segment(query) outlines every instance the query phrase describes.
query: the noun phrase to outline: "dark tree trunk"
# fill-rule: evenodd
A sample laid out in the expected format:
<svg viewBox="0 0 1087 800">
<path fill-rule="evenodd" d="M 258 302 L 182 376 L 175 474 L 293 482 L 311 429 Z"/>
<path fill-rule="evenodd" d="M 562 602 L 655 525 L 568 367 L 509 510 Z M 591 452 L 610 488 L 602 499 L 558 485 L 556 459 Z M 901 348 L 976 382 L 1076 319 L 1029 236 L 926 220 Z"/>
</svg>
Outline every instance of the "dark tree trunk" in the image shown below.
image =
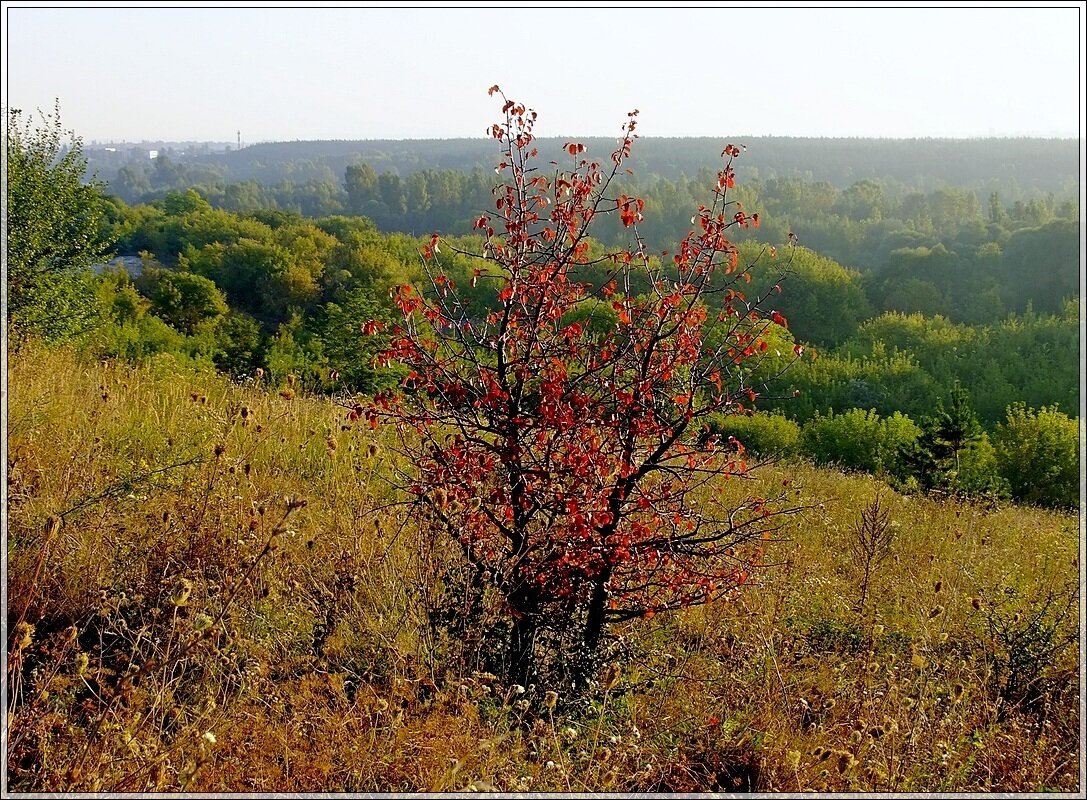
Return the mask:
<svg viewBox="0 0 1087 800">
<path fill-rule="evenodd" d="M 508 599 L 513 610 L 513 625 L 510 636 L 508 678 L 513 682 L 528 687 L 536 668 L 534 648 L 539 618 L 539 603 L 534 594 L 523 590 L 517 590 Z"/>
<path fill-rule="evenodd" d="M 607 593 L 606 588 L 609 574 L 602 574 L 593 583 L 589 601 L 585 627 L 582 642 L 582 657 L 577 669 L 576 682 L 582 688 L 587 687 L 597 666 L 598 653 L 605 625 L 605 616 L 607 608 Z"/>
</svg>

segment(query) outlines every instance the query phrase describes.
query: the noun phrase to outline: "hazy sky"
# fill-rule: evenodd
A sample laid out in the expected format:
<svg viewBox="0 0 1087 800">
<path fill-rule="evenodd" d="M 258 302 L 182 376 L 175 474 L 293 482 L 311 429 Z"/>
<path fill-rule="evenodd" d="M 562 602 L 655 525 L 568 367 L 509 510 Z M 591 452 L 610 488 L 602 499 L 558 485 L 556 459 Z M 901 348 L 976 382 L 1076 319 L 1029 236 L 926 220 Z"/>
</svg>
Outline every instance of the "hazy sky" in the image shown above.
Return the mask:
<svg viewBox="0 0 1087 800">
<path fill-rule="evenodd" d="M 1081 9 L 1070 3 L 1061 8 L 688 8 L 418 8 L 89 8 L 34 8 L 6 2 L 4 106 L 47 109 L 59 97 L 64 123 L 86 140 L 234 140 L 239 128 L 243 140 L 477 137 L 496 118 L 497 104 L 485 91 L 493 83 L 539 112 L 539 135 L 609 135 L 617 133 L 629 109 L 640 108 L 641 135 L 784 135 L 897 137 L 1019 135 L 1078 137 L 1082 94 Z"/>
</svg>

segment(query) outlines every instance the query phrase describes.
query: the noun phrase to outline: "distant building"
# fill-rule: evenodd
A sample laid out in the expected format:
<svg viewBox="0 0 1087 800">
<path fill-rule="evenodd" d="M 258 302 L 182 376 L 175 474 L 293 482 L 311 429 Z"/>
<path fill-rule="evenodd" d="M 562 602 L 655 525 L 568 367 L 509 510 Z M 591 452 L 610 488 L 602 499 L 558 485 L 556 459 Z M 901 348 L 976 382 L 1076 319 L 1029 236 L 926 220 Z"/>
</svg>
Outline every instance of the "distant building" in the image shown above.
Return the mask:
<svg viewBox="0 0 1087 800">
<path fill-rule="evenodd" d="M 156 159 L 159 155 L 159 151 L 157 150 L 149 150 L 149 159 Z"/>
</svg>

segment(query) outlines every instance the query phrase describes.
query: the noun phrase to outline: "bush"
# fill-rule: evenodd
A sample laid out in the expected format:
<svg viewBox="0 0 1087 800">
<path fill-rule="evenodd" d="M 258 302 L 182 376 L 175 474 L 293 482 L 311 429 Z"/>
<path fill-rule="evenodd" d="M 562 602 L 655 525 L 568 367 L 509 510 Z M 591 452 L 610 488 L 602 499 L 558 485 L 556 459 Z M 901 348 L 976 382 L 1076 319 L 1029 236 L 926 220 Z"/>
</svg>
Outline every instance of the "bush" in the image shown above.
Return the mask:
<svg viewBox="0 0 1087 800">
<path fill-rule="evenodd" d="M 1008 493 L 1007 482 L 1001 477 L 998 465 L 996 451 L 987 434 L 983 433 L 978 440 L 967 445 L 963 450 L 960 457 L 960 467 L 956 482 L 956 488 L 967 495 L 993 495 L 1004 498 Z"/>
<path fill-rule="evenodd" d="M 844 468 L 903 477 L 903 465 L 898 453 L 913 446 L 922 431 L 909 418 L 898 412 L 883 420 L 874 410 L 853 409 L 842 414 L 817 415 L 801 430 L 801 444 L 803 451 L 818 463 L 837 465 Z"/>
<path fill-rule="evenodd" d="M 1079 498 L 1079 459 L 1078 422 L 1053 407 L 1043 407 L 1039 410 L 1029 409 L 1022 403 L 1010 406 L 1007 410 L 1007 421 L 997 427 L 995 436 L 996 460 L 1001 476 L 1007 480 L 1012 497 L 1019 502 L 1057 508 L 1071 508 L 1077 505 Z"/>
<path fill-rule="evenodd" d="M 777 457 L 786 457 L 795 455 L 799 447 L 800 429 L 798 424 L 778 413 L 757 413 L 752 416 L 740 415 L 716 415 L 708 422 L 710 430 L 725 439 L 733 435 L 747 450 L 760 456 Z"/>
</svg>

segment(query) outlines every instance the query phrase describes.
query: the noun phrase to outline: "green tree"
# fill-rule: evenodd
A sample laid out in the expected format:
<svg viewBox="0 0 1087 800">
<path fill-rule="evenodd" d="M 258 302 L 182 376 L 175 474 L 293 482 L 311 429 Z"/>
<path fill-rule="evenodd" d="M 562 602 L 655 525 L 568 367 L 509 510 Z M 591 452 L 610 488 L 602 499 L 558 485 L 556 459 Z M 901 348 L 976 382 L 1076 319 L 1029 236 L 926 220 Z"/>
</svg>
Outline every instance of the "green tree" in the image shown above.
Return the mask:
<svg viewBox="0 0 1087 800">
<path fill-rule="evenodd" d="M 921 422 L 921 435 L 903 456 L 914 471 L 921 485 L 927 488 L 960 488 L 960 479 L 963 469 L 963 455 L 969 446 L 982 438 L 983 431 L 970 402 L 969 392 L 957 385 L 952 391 L 950 407 L 945 407 L 941 399 L 938 403 L 934 414 Z"/>
<path fill-rule="evenodd" d="M 325 306 L 320 331 L 324 354 L 330 367 L 338 373 L 340 384 L 350 390 L 370 393 L 392 387 L 404 372 L 391 367 L 379 368 L 374 365 L 374 358 L 387 347 L 388 337 L 365 333 L 366 323 L 372 320 L 392 321 L 392 314 L 387 302 L 383 303 L 367 288 L 356 288 L 349 293 L 341 304 L 330 302 Z"/>
<path fill-rule="evenodd" d="M 100 320 L 89 267 L 105 259 L 111 244 L 101 238 L 103 207 L 99 185 L 84 183 L 86 164 L 80 138 L 62 128 L 58 102 L 52 115 L 42 114 L 40 123 L 24 118 L 22 110 L 8 109 L 6 157 L 7 191 L 7 266 L 9 329 L 15 341 L 32 334 L 55 342 L 86 331 Z"/>
<path fill-rule="evenodd" d="M 856 332 L 862 321 L 870 316 L 871 310 L 860 281 L 860 275 L 804 247 L 793 247 L 785 251 L 773 253 L 762 245 L 746 244 L 740 247 L 742 256 L 755 265 L 752 271 L 753 296 L 760 296 L 769 291 L 774 292 L 766 302 L 789 320 L 791 333 L 799 340 L 824 347 L 837 344 Z M 778 282 L 783 270 L 786 277 Z"/>
<path fill-rule="evenodd" d="M 345 185 L 348 198 L 348 204 L 351 211 L 357 214 L 372 214 L 378 181 L 377 175 L 373 168 L 367 163 L 347 165 L 345 172 Z"/>
<path fill-rule="evenodd" d="M 1014 500 L 1030 504 L 1061 508 L 1075 508 L 1079 499 L 1079 424 L 1054 407 L 1044 407 L 1038 410 L 1030 409 L 1020 402 L 1007 408 L 1007 421 L 998 426 L 995 437 L 996 456 L 1000 472 L 1008 482 Z"/>
<path fill-rule="evenodd" d="M 151 311 L 183 333 L 193 334 L 203 325 L 215 322 L 230 310 L 224 296 L 211 279 L 194 273 L 165 269 L 152 266 L 144 268 L 135 284 L 152 303 Z"/>
<path fill-rule="evenodd" d="M 251 372 L 260 365 L 263 357 L 261 327 L 259 322 L 243 312 L 232 312 L 219 319 L 215 332 L 217 351 L 215 358 L 216 365 L 219 369 L 237 377 Z"/>
</svg>

